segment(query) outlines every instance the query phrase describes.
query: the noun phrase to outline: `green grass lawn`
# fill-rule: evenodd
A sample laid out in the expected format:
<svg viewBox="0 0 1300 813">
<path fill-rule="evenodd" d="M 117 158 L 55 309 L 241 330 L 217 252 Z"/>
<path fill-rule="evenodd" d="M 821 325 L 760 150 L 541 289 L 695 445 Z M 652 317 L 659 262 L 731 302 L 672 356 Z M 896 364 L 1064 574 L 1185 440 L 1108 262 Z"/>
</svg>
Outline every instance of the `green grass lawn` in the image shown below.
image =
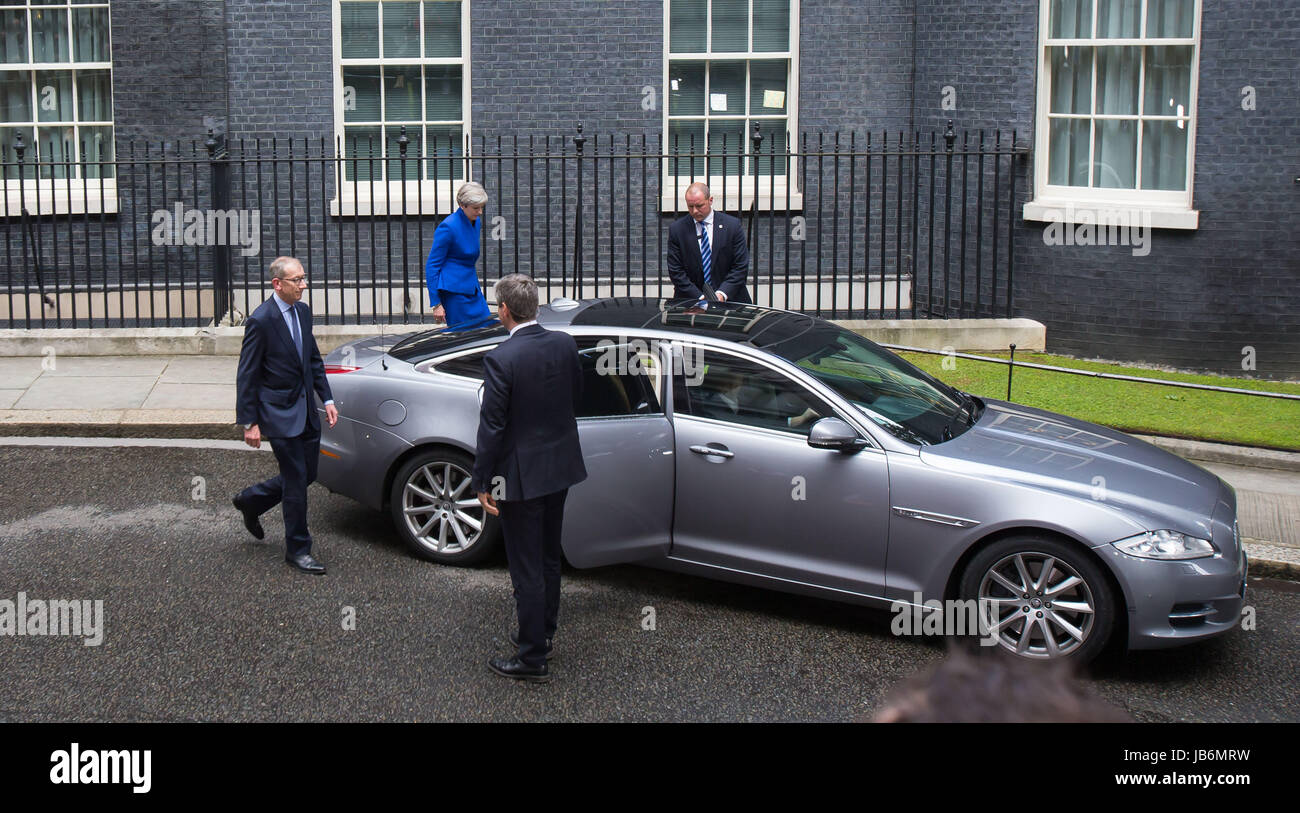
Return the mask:
<svg viewBox="0 0 1300 813">
<path fill-rule="evenodd" d="M 1177 388 L 1153 384 L 1098 379 L 1057 372 L 1015 368 L 1011 401 L 1049 410 L 1126 431 L 1289 450 L 1300 450 L 1300 402 L 1296 401 Z M 1006 399 L 1007 365 L 918 353 L 899 353 L 909 361 L 955 387 L 979 396 Z M 1300 394 L 1299 384 L 1165 372 L 1035 353 L 1016 353 L 1018 361 L 1176 381 L 1295 394 Z M 1006 353 L 977 353 L 1006 359 Z M 946 360 L 955 369 L 943 369 Z"/>
</svg>

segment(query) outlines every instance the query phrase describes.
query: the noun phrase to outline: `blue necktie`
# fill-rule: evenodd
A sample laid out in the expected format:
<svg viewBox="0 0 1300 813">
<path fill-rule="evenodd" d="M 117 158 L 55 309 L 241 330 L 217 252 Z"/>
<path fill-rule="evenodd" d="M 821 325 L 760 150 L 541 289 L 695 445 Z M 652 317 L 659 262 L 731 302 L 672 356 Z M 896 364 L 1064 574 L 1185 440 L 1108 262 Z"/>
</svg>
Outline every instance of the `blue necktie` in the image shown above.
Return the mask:
<svg viewBox="0 0 1300 813">
<path fill-rule="evenodd" d="M 303 352 L 302 340 L 299 326 L 296 305 L 292 305 L 289 310 L 291 316 L 292 336 L 293 340 L 298 351 L 300 357 Z"/>
<path fill-rule="evenodd" d="M 711 275 L 711 248 L 708 234 L 709 228 L 707 223 L 701 223 L 702 228 L 700 234 L 701 242 L 701 253 L 704 276 L 705 281 L 710 287 L 714 287 Z"/>
</svg>

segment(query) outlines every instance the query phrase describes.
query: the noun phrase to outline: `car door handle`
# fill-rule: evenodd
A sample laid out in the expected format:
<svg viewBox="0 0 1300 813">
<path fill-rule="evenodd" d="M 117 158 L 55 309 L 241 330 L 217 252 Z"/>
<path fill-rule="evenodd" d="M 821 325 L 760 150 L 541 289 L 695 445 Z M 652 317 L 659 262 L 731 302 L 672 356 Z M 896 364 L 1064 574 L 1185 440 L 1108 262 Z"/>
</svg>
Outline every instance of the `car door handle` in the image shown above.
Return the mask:
<svg viewBox="0 0 1300 813">
<path fill-rule="evenodd" d="M 693 453 L 712 456 L 717 456 L 730 459 L 734 457 L 734 453 L 724 449 L 701 445 L 694 445 L 689 448 Z"/>
</svg>

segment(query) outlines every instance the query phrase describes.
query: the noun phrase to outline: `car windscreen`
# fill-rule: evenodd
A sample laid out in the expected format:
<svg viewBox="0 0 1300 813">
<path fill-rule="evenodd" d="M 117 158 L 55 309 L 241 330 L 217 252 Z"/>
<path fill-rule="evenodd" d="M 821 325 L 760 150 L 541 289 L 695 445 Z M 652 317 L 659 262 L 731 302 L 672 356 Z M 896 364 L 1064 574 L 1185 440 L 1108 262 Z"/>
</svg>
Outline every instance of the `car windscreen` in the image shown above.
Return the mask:
<svg viewBox="0 0 1300 813">
<path fill-rule="evenodd" d="M 972 421 L 977 407 L 973 400 L 881 347 L 855 333 L 827 323 L 820 323 L 814 328 L 784 341 L 768 345 L 765 349 L 794 363 L 837 392 L 861 411 L 870 420 L 904 441 L 916 445 L 938 444 L 963 432 Z"/>
<path fill-rule="evenodd" d="M 441 328 L 418 334 L 402 341 L 389 350 L 389 355 L 406 362 L 416 364 L 462 346 L 468 347 L 479 342 L 509 335 L 507 331 L 497 320 L 493 319 L 479 325 L 454 328 Z"/>
</svg>

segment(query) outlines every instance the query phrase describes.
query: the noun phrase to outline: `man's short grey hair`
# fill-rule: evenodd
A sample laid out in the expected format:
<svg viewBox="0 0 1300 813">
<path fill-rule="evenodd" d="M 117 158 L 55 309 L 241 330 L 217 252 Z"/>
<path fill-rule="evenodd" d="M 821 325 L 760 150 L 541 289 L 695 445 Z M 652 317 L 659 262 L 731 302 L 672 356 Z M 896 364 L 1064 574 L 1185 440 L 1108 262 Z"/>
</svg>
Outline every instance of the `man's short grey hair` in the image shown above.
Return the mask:
<svg viewBox="0 0 1300 813">
<path fill-rule="evenodd" d="M 532 278 L 524 274 L 514 273 L 503 277 L 496 285 L 494 289 L 497 301 L 506 305 L 513 318 L 518 322 L 525 322 L 536 318 L 539 303 L 537 286 Z"/>
<path fill-rule="evenodd" d="M 459 187 L 456 197 L 458 203 L 461 207 L 478 206 L 484 205 L 488 202 L 489 197 L 482 185 L 476 182 L 466 182 Z"/>
<path fill-rule="evenodd" d="M 707 184 L 700 182 L 694 182 L 688 186 L 684 193 L 684 197 L 695 192 L 701 193 L 707 199 L 712 197 L 710 189 Z"/>
<path fill-rule="evenodd" d="M 297 266 L 301 266 L 300 261 L 293 257 L 287 256 L 281 256 L 274 259 L 270 265 L 269 269 L 273 278 L 285 279 L 288 278 L 290 269 Z"/>
</svg>

